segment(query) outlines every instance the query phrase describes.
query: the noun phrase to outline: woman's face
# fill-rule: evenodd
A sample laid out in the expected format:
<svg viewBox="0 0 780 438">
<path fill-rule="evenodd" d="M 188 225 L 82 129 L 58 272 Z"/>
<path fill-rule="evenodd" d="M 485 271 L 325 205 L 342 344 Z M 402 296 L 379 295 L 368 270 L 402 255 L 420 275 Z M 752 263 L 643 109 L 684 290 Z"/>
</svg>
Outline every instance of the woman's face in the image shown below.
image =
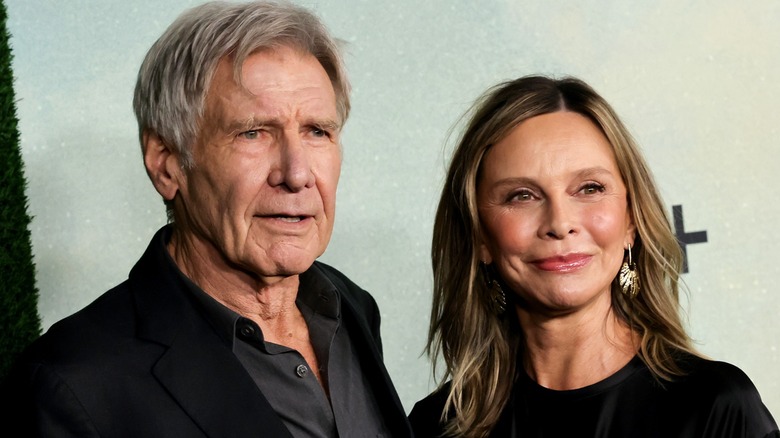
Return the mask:
<svg viewBox="0 0 780 438">
<path fill-rule="evenodd" d="M 587 118 L 575 112 L 556 112 L 531 118 L 523 122 L 486 152 L 477 184 L 477 199 L 483 239 L 480 246 L 480 258 L 487 263 L 494 263 L 503 280 L 520 298 L 520 307 L 532 312 L 552 315 L 569 313 L 610 299 L 610 286 L 620 267 L 625 249 L 633 241 L 635 228 L 627 205 L 627 193 L 610 144 L 599 128 Z"/>
</svg>

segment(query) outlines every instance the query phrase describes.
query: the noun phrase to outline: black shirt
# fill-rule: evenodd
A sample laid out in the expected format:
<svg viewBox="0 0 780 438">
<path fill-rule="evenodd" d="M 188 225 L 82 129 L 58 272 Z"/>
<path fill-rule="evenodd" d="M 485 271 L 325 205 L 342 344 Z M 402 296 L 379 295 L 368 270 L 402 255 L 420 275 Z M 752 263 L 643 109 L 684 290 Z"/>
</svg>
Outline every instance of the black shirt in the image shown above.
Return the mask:
<svg viewBox="0 0 780 438">
<path fill-rule="evenodd" d="M 320 373 L 329 383 L 330 399 L 301 354 L 297 351 L 284 346 L 264 341 L 262 331 L 257 324 L 222 305 L 184 276 L 185 282 L 204 310 L 205 315 L 245 368 L 292 435 L 297 438 L 331 438 L 389 436 L 380 411 L 346 330 L 342 325 L 340 312 L 341 300 L 337 289 L 327 277 L 313 268 L 301 274 L 296 304 L 308 325 L 312 345 L 320 365 Z"/>
<path fill-rule="evenodd" d="M 746 375 L 736 367 L 727 363 L 704 360 L 685 355 L 681 362 L 689 373 L 672 381 L 660 383 L 639 358 L 635 358 L 621 370 L 601 382 L 579 389 L 566 391 L 555 391 L 540 386 L 523 373 L 515 385 L 512 396 L 490 437 L 517 437 L 548 438 L 552 437 L 711 438 L 780 438 L 777 425 L 761 400 L 755 387 Z M 442 428 L 438 421 L 448 388 L 417 403 L 409 417 L 418 438 L 440 436 Z"/>
</svg>

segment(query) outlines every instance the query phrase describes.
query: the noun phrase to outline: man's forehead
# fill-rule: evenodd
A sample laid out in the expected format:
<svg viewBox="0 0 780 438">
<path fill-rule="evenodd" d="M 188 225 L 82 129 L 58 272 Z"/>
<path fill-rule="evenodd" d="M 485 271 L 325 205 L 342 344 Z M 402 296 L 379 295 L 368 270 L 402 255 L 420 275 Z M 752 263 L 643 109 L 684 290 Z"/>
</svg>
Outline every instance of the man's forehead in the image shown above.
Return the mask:
<svg viewBox="0 0 780 438">
<path fill-rule="evenodd" d="M 263 54 L 271 54 L 260 59 L 255 58 L 251 61 L 254 68 L 260 68 L 260 72 L 244 71 L 246 80 L 239 82 L 235 76 L 236 60 L 232 57 L 223 57 L 213 77 L 206 97 L 203 118 L 209 124 L 217 124 L 211 128 L 225 129 L 229 126 L 238 129 L 267 124 L 276 124 L 293 116 L 299 120 L 325 127 L 341 127 L 340 115 L 338 111 L 335 92 L 332 83 L 324 70 L 306 73 L 307 66 L 321 66 L 312 55 L 299 50 L 291 51 L 289 47 L 254 51 L 252 55 Z M 291 56 L 311 57 L 301 65 L 300 57 L 289 64 L 282 58 Z M 283 62 L 270 67 L 267 72 L 263 71 L 263 63 L 274 63 L 275 60 Z M 290 69 L 288 77 L 286 69 Z"/>
<path fill-rule="evenodd" d="M 232 51 L 221 58 L 219 62 L 229 65 L 233 73 L 234 80 L 239 84 L 243 83 L 244 67 L 248 59 L 257 55 L 269 55 L 269 58 L 281 57 L 286 54 L 292 53 L 301 57 L 312 57 L 325 69 L 319 59 L 312 53 L 296 44 L 288 43 L 277 43 L 272 45 L 258 47 L 248 51 L 242 56 Z"/>
</svg>

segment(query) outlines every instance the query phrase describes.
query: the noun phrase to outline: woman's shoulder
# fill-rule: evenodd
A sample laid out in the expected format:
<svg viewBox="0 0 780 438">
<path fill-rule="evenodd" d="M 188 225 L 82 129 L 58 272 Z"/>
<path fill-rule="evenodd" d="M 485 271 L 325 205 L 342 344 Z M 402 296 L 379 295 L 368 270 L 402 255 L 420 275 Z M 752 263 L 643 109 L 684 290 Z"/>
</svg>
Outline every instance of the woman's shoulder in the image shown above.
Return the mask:
<svg viewBox="0 0 780 438">
<path fill-rule="evenodd" d="M 757 392 L 755 385 L 745 372 L 736 365 L 726 362 L 695 356 L 688 354 L 684 354 L 678 359 L 678 363 L 685 373 L 683 380 L 694 386 L 702 386 L 710 389 L 710 392 L 717 394 L 725 394 L 747 392 Z"/>
<path fill-rule="evenodd" d="M 409 419 L 416 437 L 436 437 L 441 435 L 443 431 L 442 415 L 450 389 L 450 383 L 447 382 L 435 391 L 419 401 L 414 405 L 409 415 Z"/>
<path fill-rule="evenodd" d="M 717 429 L 740 430 L 753 433 L 733 436 L 774 436 L 771 432 L 777 433 L 778 427 L 774 419 L 764 404 L 756 386 L 743 370 L 731 363 L 687 355 L 679 362 L 686 372 L 685 376 L 671 383 L 672 390 L 687 393 L 686 398 L 695 398 L 700 406 L 707 411 L 705 416 L 711 421 L 718 421 Z"/>
</svg>

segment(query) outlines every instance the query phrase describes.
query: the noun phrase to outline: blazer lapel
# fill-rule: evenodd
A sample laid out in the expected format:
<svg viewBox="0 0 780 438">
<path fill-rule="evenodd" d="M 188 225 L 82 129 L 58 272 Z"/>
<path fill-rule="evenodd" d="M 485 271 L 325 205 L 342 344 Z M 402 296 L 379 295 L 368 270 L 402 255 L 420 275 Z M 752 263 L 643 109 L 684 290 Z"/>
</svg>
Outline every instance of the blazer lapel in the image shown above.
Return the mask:
<svg viewBox="0 0 780 438">
<path fill-rule="evenodd" d="M 159 381 L 209 437 L 263 436 L 290 437 L 288 430 L 237 359 L 207 325 L 193 326 L 191 331 L 182 332 L 179 338 L 160 359 L 153 370 Z"/>
<path fill-rule="evenodd" d="M 167 239 L 167 227 L 163 227 L 155 236 L 145 253 L 130 273 L 130 282 L 135 294 L 139 337 L 166 346 L 166 351 L 158 360 L 152 371 L 160 383 L 207 435 L 214 438 L 245 436 L 257 436 L 292 437 L 281 420 L 238 360 L 198 311 L 177 274 L 165 249 Z"/>
</svg>

